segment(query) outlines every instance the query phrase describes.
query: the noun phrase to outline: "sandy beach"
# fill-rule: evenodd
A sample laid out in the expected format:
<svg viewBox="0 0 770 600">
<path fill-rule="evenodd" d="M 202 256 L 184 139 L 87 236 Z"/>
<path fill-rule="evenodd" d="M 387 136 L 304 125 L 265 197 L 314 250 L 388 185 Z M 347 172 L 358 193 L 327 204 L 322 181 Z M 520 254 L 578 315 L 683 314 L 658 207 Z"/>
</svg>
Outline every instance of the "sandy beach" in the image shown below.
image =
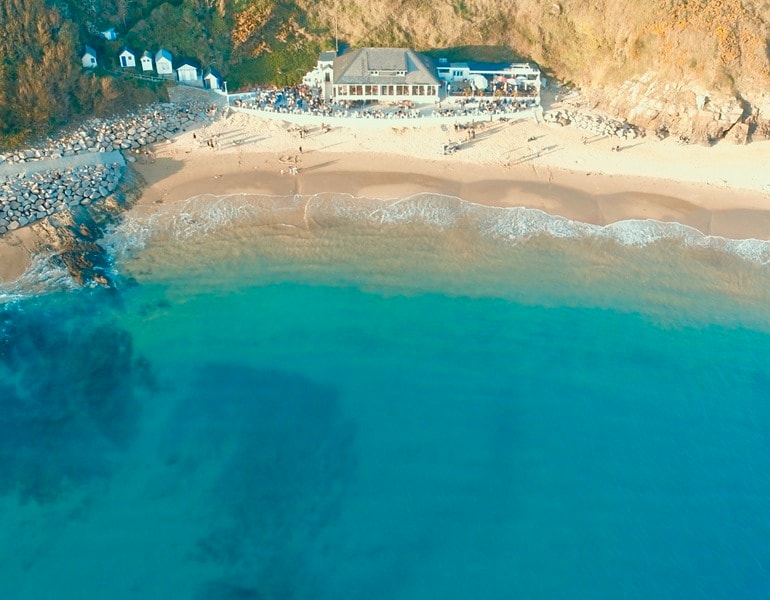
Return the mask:
<svg viewBox="0 0 770 600">
<path fill-rule="evenodd" d="M 337 127 L 326 133 L 313 127 L 303 139 L 286 123 L 235 113 L 209 127 L 182 136 L 157 148 L 153 157 L 136 162 L 136 167 L 148 184 L 140 204 L 169 203 L 203 193 L 222 194 L 245 192 L 282 195 L 340 192 L 388 199 L 423 192 L 443 193 L 481 204 L 536 208 L 568 218 L 600 225 L 627 219 L 650 219 L 681 222 L 708 234 L 734 238 L 770 239 L 770 178 L 761 167 L 770 161 L 770 143 L 739 146 L 726 142 L 714 147 L 682 146 L 673 141 L 644 138 L 623 143 L 619 152 L 612 151 L 616 139 L 600 139 L 584 145 L 582 130 L 526 120 L 489 124 L 454 155 L 443 156 L 442 147 L 447 141 L 463 139 L 449 124 L 416 126 L 395 121 L 393 128 L 369 127 L 365 120 L 353 120 L 350 128 Z M 207 139 L 217 140 L 218 148 L 207 147 Z M 294 163 L 299 168 L 296 176 L 288 172 Z"/>
<path fill-rule="evenodd" d="M 480 123 L 474 140 L 466 141 L 464 132 L 455 130 L 452 123 L 393 121 L 391 126 L 374 125 L 366 119 L 351 119 L 349 127 L 334 126 L 329 132 L 312 125 L 301 139 L 297 127 L 282 121 L 234 112 L 210 125 L 190 130 L 138 156 L 133 166 L 146 184 L 139 206 L 167 204 L 202 194 L 257 193 L 275 195 L 339 192 L 371 197 L 392 198 L 427 192 L 446 194 L 481 204 L 536 208 L 572 219 L 601 225 L 628 219 L 674 221 L 697 228 L 704 233 L 738 239 L 749 238 L 770 239 L 770 177 L 765 168 L 770 162 L 770 142 L 738 146 L 726 141 L 709 148 L 647 137 L 619 142 L 616 138 L 586 139 L 584 130 L 526 119 L 516 121 Z M 34 234 L 18 232 L 0 243 L 0 281 L 9 281 L 21 275 L 34 242 Z M 451 141 L 464 142 L 458 152 L 444 156 L 442 146 Z"/>
</svg>

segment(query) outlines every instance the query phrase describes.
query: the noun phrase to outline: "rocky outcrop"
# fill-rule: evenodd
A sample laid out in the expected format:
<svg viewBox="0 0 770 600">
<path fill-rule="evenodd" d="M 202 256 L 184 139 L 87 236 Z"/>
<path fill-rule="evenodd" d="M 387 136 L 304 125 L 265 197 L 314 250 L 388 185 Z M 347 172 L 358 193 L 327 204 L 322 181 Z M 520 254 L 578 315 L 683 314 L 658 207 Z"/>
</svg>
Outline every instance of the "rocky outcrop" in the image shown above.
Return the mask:
<svg viewBox="0 0 770 600">
<path fill-rule="evenodd" d="M 638 128 L 661 135 L 672 135 L 686 141 L 709 144 L 726 137 L 743 144 L 748 141 L 749 127 L 739 127 L 732 131 L 750 115 L 750 105 L 741 99 L 725 94 L 713 94 L 682 82 L 660 80 L 651 72 L 642 77 L 627 81 L 618 87 L 587 92 L 586 97 L 591 106 L 599 108 L 616 117 L 624 119 Z"/>
<path fill-rule="evenodd" d="M 616 119 L 594 112 L 588 112 L 575 108 L 566 107 L 559 110 L 552 110 L 544 113 L 543 117 L 546 122 L 553 122 L 564 126 L 571 125 L 585 130 L 589 136 L 611 137 L 623 139 L 634 139 L 645 135 L 644 131 L 626 121 Z"/>
<path fill-rule="evenodd" d="M 751 106 L 751 112 L 746 120 L 749 130 L 750 139 L 755 141 L 762 140 L 770 140 L 770 97 L 766 96 L 757 96 L 749 99 Z"/>
</svg>

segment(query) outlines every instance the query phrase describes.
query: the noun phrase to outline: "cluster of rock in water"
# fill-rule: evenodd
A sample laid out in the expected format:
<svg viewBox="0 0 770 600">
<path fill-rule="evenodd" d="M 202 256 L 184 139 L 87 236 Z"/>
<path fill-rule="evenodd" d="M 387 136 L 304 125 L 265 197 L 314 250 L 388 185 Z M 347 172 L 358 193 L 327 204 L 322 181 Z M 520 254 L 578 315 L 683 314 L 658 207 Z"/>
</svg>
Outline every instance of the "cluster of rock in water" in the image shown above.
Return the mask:
<svg viewBox="0 0 770 600">
<path fill-rule="evenodd" d="M 122 166 L 116 163 L 79 166 L 67 168 L 66 158 L 89 153 L 104 153 L 118 151 L 129 153 L 126 159 L 133 163 L 130 153 L 150 144 L 169 139 L 195 122 L 212 118 L 217 111 L 196 102 L 182 104 L 154 104 L 137 113 L 106 119 L 91 119 L 72 131 L 55 140 L 47 140 L 35 147 L 0 155 L 0 164 L 8 174 L 0 177 L 0 234 L 16 229 L 77 204 L 83 205 L 108 197 L 116 191 L 122 174 Z M 50 161 L 52 168 L 32 173 L 24 167 L 39 161 Z M 18 169 L 8 168 L 13 164 L 18 165 Z"/>
</svg>

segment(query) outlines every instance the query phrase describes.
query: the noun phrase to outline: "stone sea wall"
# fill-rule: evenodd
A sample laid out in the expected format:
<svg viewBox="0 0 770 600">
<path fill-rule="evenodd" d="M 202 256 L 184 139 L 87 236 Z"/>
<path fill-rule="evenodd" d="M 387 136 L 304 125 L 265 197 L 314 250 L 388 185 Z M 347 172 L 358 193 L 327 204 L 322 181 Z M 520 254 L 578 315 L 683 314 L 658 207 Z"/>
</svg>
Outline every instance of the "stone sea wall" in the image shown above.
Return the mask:
<svg viewBox="0 0 770 600">
<path fill-rule="evenodd" d="M 91 119 L 54 139 L 46 139 L 32 147 L 0 155 L 0 235 L 24 226 L 76 205 L 85 205 L 107 198 L 118 189 L 125 163 L 120 153 L 126 153 L 129 162 L 135 160 L 130 154 L 150 144 L 167 140 L 197 123 L 213 119 L 217 109 L 198 100 L 172 104 L 168 103 L 154 104 L 134 113 L 103 119 Z"/>
<path fill-rule="evenodd" d="M 0 234 L 8 232 L 77 205 L 86 205 L 110 196 L 117 189 L 125 163 L 119 154 L 119 160 L 107 164 L 103 163 L 29 173 L 21 173 L 17 176 L 0 179 Z"/>
</svg>

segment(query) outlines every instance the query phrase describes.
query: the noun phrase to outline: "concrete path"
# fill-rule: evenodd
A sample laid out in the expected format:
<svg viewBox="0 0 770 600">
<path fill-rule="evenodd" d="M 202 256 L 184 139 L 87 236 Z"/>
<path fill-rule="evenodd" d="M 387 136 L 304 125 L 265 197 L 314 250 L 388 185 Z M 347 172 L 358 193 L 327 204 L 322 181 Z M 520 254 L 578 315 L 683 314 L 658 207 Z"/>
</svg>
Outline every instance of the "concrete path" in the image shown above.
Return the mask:
<svg viewBox="0 0 770 600">
<path fill-rule="evenodd" d="M 113 151 L 104 153 L 96 152 L 85 153 L 59 158 L 49 158 L 32 162 L 18 163 L 7 163 L 0 165 L 0 178 L 12 178 L 22 174 L 26 175 L 35 173 L 60 170 L 61 171 L 75 167 L 96 165 L 100 164 L 111 165 L 117 162 L 121 167 L 125 167 L 125 159 L 120 151 Z"/>
</svg>

